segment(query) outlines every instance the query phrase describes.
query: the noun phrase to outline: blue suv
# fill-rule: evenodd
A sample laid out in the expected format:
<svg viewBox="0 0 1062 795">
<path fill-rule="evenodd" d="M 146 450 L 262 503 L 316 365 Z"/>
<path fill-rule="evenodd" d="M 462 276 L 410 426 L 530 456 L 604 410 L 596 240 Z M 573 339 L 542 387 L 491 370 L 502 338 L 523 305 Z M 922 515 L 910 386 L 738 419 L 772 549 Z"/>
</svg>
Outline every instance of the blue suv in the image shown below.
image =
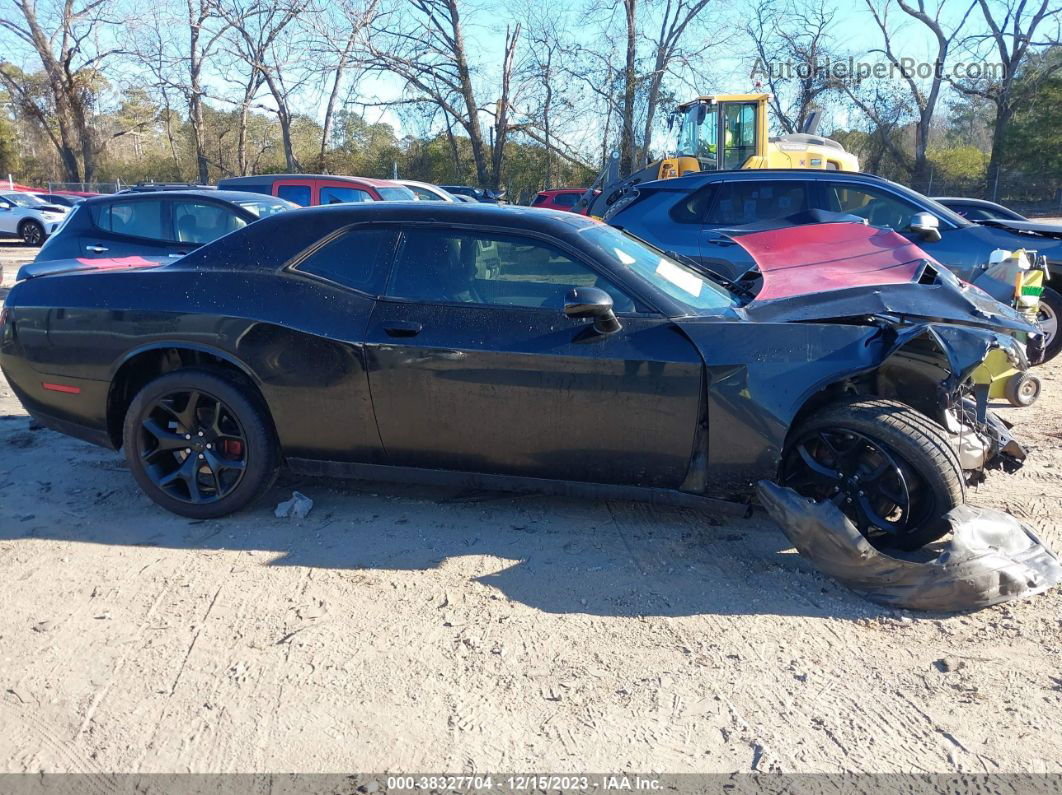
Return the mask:
<svg viewBox="0 0 1062 795">
<path fill-rule="evenodd" d="M 682 255 L 730 278 L 737 278 L 753 264 L 748 254 L 726 234 L 727 230 L 789 217 L 812 209 L 860 217 L 875 227 L 889 227 L 909 239 L 960 276 L 1007 304 L 1012 298 L 1014 286 L 989 277 L 985 272 L 992 250 L 1026 248 L 1046 256 L 1053 273 L 1062 265 L 1062 238 L 975 224 L 924 195 L 880 177 L 852 172 L 768 169 L 697 173 L 674 179 L 643 183 L 615 200 L 603 217 L 607 222 L 653 244 L 657 248 Z M 1047 286 L 1042 299 L 1040 320 L 1044 331 L 1045 359 L 1055 356 L 1062 347 L 1062 336 L 1058 332 L 1058 319 L 1062 313 L 1062 294 Z"/>
</svg>

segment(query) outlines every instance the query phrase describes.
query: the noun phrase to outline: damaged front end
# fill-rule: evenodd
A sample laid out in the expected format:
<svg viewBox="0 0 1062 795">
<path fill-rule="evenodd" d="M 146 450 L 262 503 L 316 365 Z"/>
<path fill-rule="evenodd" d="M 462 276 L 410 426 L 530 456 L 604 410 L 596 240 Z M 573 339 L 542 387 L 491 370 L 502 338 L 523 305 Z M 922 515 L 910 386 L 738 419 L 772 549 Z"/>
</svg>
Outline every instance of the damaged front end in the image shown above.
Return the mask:
<svg viewBox="0 0 1062 795">
<path fill-rule="evenodd" d="M 934 548 L 921 549 L 919 558 L 898 558 L 874 548 L 839 508 L 830 501 L 815 502 L 787 488 L 762 480 L 757 489 L 761 503 L 800 553 L 821 570 L 872 601 L 892 607 L 939 611 L 954 611 L 976 609 L 1040 593 L 1062 581 L 1062 564 L 1033 531 L 1007 514 L 969 505 L 959 505 L 944 516 L 951 530 L 951 537 Z"/>
<path fill-rule="evenodd" d="M 1010 432 L 1011 425 L 989 410 L 988 401 L 992 380 L 1002 371 L 1002 361 L 1009 371 L 1023 372 L 1030 367 L 1023 346 L 1010 335 L 979 328 L 927 323 L 889 327 L 893 337 L 892 350 L 875 373 L 875 392 L 882 397 L 902 400 L 938 422 L 949 435 L 969 483 L 981 482 L 986 470 L 997 469 L 1012 473 L 1022 466 L 1027 454 Z"/>
</svg>

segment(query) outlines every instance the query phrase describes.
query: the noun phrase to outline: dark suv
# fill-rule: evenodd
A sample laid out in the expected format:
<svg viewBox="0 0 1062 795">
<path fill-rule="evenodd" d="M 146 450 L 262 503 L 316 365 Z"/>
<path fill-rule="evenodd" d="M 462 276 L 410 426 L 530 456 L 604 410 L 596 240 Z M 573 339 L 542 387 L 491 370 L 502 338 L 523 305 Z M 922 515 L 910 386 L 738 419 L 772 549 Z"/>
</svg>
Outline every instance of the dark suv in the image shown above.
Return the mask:
<svg viewBox="0 0 1062 795">
<path fill-rule="evenodd" d="M 728 229 L 784 218 L 809 210 L 821 210 L 863 218 L 872 226 L 888 227 L 911 240 L 958 275 L 1005 303 L 1012 301 L 1014 285 L 991 278 L 985 272 L 992 250 L 1028 248 L 1046 256 L 1053 274 L 1062 266 L 1062 239 L 973 224 L 937 202 L 906 187 L 870 174 L 830 171 L 765 169 L 697 173 L 674 179 L 643 183 L 614 201 L 603 217 L 609 224 L 621 228 L 663 250 L 678 253 L 728 277 L 737 278 L 752 265 L 749 255 L 725 234 Z M 1058 319 L 1062 313 L 1062 297 L 1057 290 L 1062 279 L 1059 275 L 1043 293 L 1040 318 L 1045 338 L 1045 358 L 1053 357 L 1062 347 L 1062 335 L 1058 334 Z"/>
<path fill-rule="evenodd" d="M 49 239 L 37 255 L 35 262 L 74 258 L 112 258 L 117 257 L 183 255 L 202 245 L 264 217 L 296 207 L 292 202 L 270 196 L 243 192 L 214 190 L 156 190 L 115 194 L 87 199 L 76 206 L 62 225 Z"/>
</svg>

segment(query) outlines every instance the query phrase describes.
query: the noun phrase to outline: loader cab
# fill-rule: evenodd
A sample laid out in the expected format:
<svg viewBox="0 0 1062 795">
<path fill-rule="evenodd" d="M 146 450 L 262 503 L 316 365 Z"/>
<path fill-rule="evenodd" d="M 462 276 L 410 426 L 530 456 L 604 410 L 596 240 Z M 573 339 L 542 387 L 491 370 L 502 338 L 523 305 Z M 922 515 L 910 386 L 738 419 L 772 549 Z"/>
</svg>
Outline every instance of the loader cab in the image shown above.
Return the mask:
<svg viewBox="0 0 1062 795">
<path fill-rule="evenodd" d="M 767 138 L 766 109 L 768 94 L 702 96 L 678 106 L 674 118 L 680 122 L 676 157 L 667 159 L 680 161 L 677 176 L 694 171 L 725 170 L 762 167 L 753 160 L 762 157 Z"/>
</svg>

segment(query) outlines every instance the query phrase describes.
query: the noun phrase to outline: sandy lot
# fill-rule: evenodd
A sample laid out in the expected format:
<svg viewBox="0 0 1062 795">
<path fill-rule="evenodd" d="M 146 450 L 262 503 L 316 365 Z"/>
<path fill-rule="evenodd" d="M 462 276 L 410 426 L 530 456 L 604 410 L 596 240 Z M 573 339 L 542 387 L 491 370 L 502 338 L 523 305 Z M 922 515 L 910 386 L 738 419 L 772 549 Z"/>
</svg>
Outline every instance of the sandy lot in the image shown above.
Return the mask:
<svg viewBox="0 0 1062 795">
<path fill-rule="evenodd" d="M 339 771 L 401 772 L 596 771 L 980 771 L 1062 771 L 1061 591 L 963 616 L 905 615 L 869 604 L 816 572 L 762 514 L 743 520 L 620 502 L 589 502 L 283 477 L 267 500 L 231 519 L 197 523 L 165 513 L 139 494 L 121 456 L 35 427 L 0 380 L 0 756 L 0 772 Z M 1019 476 L 992 476 L 971 501 L 1008 509 L 1040 529 L 1053 548 L 1062 550 L 1062 401 L 1059 365 L 1042 368 L 1047 390 L 1035 409 L 1007 410 L 1031 454 Z M 295 487 L 313 498 L 316 506 L 306 520 L 275 520 L 271 509 Z M 8 284 L 26 249 L 0 244 Z"/>
</svg>

